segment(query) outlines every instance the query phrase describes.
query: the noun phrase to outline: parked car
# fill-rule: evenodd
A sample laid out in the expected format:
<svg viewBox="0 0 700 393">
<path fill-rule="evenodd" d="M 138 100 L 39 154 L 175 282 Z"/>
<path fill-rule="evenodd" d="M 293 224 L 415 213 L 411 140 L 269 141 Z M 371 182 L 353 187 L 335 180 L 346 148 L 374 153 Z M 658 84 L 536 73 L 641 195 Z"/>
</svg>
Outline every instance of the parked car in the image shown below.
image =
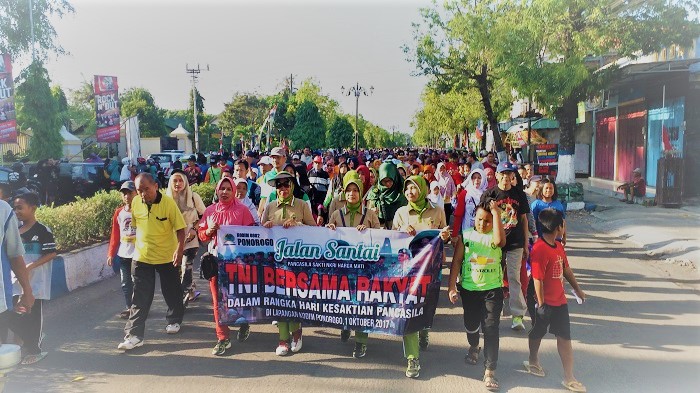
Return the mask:
<svg viewBox="0 0 700 393">
<path fill-rule="evenodd" d="M 171 167 L 173 162 L 180 161 L 184 156 L 185 158 L 190 157 L 182 150 L 164 150 L 163 152 L 151 154 L 146 158 L 150 159 L 154 159 L 159 166 L 162 173 L 164 179 L 169 179 L 172 169 Z"/>
<path fill-rule="evenodd" d="M 110 180 L 104 177 L 104 163 L 59 163 L 59 181 L 58 194 L 56 199 L 59 204 L 73 201 L 76 196 L 85 198 L 94 195 L 98 190 L 110 188 Z"/>
<path fill-rule="evenodd" d="M 28 179 L 24 170 L 24 167 L 16 168 L 13 165 L 13 168 L 4 167 L 0 167 L 0 183 L 8 185 L 11 193 L 16 194 L 17 190 L 24 187 L 29 191 L 39 194 L 40 186 L 34 179 Z"/>
</svg>

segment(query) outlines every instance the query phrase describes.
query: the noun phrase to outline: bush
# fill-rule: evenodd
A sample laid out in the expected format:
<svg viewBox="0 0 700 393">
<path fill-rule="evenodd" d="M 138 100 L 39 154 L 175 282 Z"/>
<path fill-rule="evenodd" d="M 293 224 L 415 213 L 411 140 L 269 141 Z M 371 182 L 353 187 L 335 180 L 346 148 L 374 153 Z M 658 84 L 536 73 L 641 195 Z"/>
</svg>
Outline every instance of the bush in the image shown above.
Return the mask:
<svg viewBox="0 0 700 393">
<path fill-rule="evenodd" d="M 37 220 L 45 225 L 53 232 L 57 246 L 58 251 L 64 252 L 103 241 L 109 238 L 111 230 L 111 222 L 114 212 L 121 204 L 121 194 L 117 191 L 106 192 L 101 191 L 89 198 L 79 198 L 74 202 L 57 207 L 41 206 L 36 213 Z"/>
<path fill-rule="evenodd" d="M 207 183 L 199 183 L 201 184 L 192 185 L 191 187 L 192 191 L 198 194 L 202 199 L 205 205 L 208 206 L 211 204 L 214 196 L 215 189 L 215 185 Z"/>
</svg>

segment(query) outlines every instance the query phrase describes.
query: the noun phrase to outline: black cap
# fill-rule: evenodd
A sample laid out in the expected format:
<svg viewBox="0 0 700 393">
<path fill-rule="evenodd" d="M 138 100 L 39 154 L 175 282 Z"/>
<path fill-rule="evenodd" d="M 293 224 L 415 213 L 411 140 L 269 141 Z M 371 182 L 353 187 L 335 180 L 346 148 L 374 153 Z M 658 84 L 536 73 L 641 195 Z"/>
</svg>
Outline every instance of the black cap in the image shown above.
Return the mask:
<svg viewBox="0 0 700 393">
<path fill-rule="evenodd" d="M 249 157 L 254 157 L 257 155 L 251 150 L 250 150 L 246 152 L 246 156 Z"/>
</svg>

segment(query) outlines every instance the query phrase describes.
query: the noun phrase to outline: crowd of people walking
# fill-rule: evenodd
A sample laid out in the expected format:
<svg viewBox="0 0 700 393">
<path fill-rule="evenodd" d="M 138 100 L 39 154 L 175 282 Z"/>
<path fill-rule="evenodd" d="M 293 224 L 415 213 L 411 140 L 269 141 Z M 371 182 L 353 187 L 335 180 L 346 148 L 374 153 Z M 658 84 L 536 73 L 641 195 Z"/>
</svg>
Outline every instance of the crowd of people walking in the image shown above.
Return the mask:
<svg viewBox="0 0 700 393">
<path fill-rule="evenodd" d="M 563 284 L 565 278 L 580 298 L 585 299 L 565 256 L 566 228 L 564 207 L 559 200 L 553 179 L 533 176 L 531 166 L 517 162 L 516 156 L 498 163 L 493 153 L 459 152 L 410 149 L 312 152 L 308 147 L 296 153 L 277 146 L 264 156 L 252 151 L 236 155 L 192 156 L 183 167 L 174 169 L 163 189 L 151 170 L 120 172 L 120 183 L 123 205 L 114 212 L 107 264 L 112 265 L 118 257 L 125 308 L 119 315 L 126 320 L 124 340 L 117 347 L 127 351 L 144 345 L 146 320 L 153 300 L 157 272 L 167 307 L 165 333 L 176 334 L 181 330 L 187 305 L 200 297 L 193 274 L 200 247 L 206 247 L 209 255 L 216 255 L 218 229 L 225 225 L 275 227 L 318 226 L 402 231 L 412 236 L 425 229 L 438 230 L 443 241 L 455 248 L 448 280 L 448 298 L 453 304 L 461 300 L 467 341 L 466 363 L 476 366 L 481 353 L 480 338 L 483 334 L 484 385 L 493 392 L 500 388 L 496 374 L 499 346 L 499 326 L 502 313 L 511 316 L 511 329 L 525 330 L 525 316 L 530 315 L 529 355 L 522 365 L 529 374 L 546 376 L 537 356 L 541 339 L 549 331 L 555 335 L 565 373 L 564 387 L 581 393 L 586 388 L 574 377 L 569 318 Z M 41 359 L 41 318 L 11 312 L 19 307 L 40 315 L 46 277 L 41 272 L 56 254 L 50 230 L 31 218 L 39 202 L 32 196 L 16 197 L 13 210 L 2 201 L 0 207 L 4 220 L 8 265 L 16 272 L 12 288 L 5 287 L 7 311 L 0 314 L 0 340 L 9 328 L 22 338 L 27 364 Z M 403 336 L 406 377 L 415 378 L 421 374 L 420 352 L 429 346 L 428 329 Z M 280 357 L 303 350 L 303 328 L 297 320 L 277 320 L 279 335 L 274 351 Z M 229 326 L 219 324 L 219 291 L 216 273 L 209 281 L 216 341 L 211 354 L 222 356 L 232 346 Z M 362 358 L 367 354 L 368 334 L 356 330 L 353 357 Z M 204 201 L 190 186 L 204 182 L 215 186 L 214 201 Z M 245 341 L 251 333 L 249 324 L 240 325 L 236 340 Z M 352 332 L 344 330 L 339 334 L 342 341 L 350 340 Z"/>
</svg>

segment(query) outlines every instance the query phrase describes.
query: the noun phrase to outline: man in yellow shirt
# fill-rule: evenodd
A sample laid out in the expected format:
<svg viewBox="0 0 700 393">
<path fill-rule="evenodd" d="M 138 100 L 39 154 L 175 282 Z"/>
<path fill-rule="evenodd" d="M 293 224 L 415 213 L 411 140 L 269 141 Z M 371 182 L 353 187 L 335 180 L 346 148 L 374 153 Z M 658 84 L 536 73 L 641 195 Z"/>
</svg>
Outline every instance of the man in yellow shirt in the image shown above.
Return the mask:
<svg viewBox="0 0 700 393">
<path fill-rule="evenodd" d="M 129 319 L 124 329 L 126 334 L 123 342 L 118 345 L 118 349 L 128 350 L 142 346 L 145 329 L 145 324 L 153 299 L 155 287 L 155 272 L 159 274 L 162 293 L 168 307 L 166 318 L 168 324 L 165 329 L 166 333 L 173 334 L 179 332 L 184 312 L 180 282 L 180 272 L 179 265 L 182 259 L 185 241 L 185 221 L 178 207 L 172 198 L 159 192 L 157 183 L 148 173 L 137 175 L 135 184 L 138 197 L 133 199 L 131 206 L 132 216 L 132 226 L 136 228 L 133 279 L 133 296 Z"/>
</svg>

